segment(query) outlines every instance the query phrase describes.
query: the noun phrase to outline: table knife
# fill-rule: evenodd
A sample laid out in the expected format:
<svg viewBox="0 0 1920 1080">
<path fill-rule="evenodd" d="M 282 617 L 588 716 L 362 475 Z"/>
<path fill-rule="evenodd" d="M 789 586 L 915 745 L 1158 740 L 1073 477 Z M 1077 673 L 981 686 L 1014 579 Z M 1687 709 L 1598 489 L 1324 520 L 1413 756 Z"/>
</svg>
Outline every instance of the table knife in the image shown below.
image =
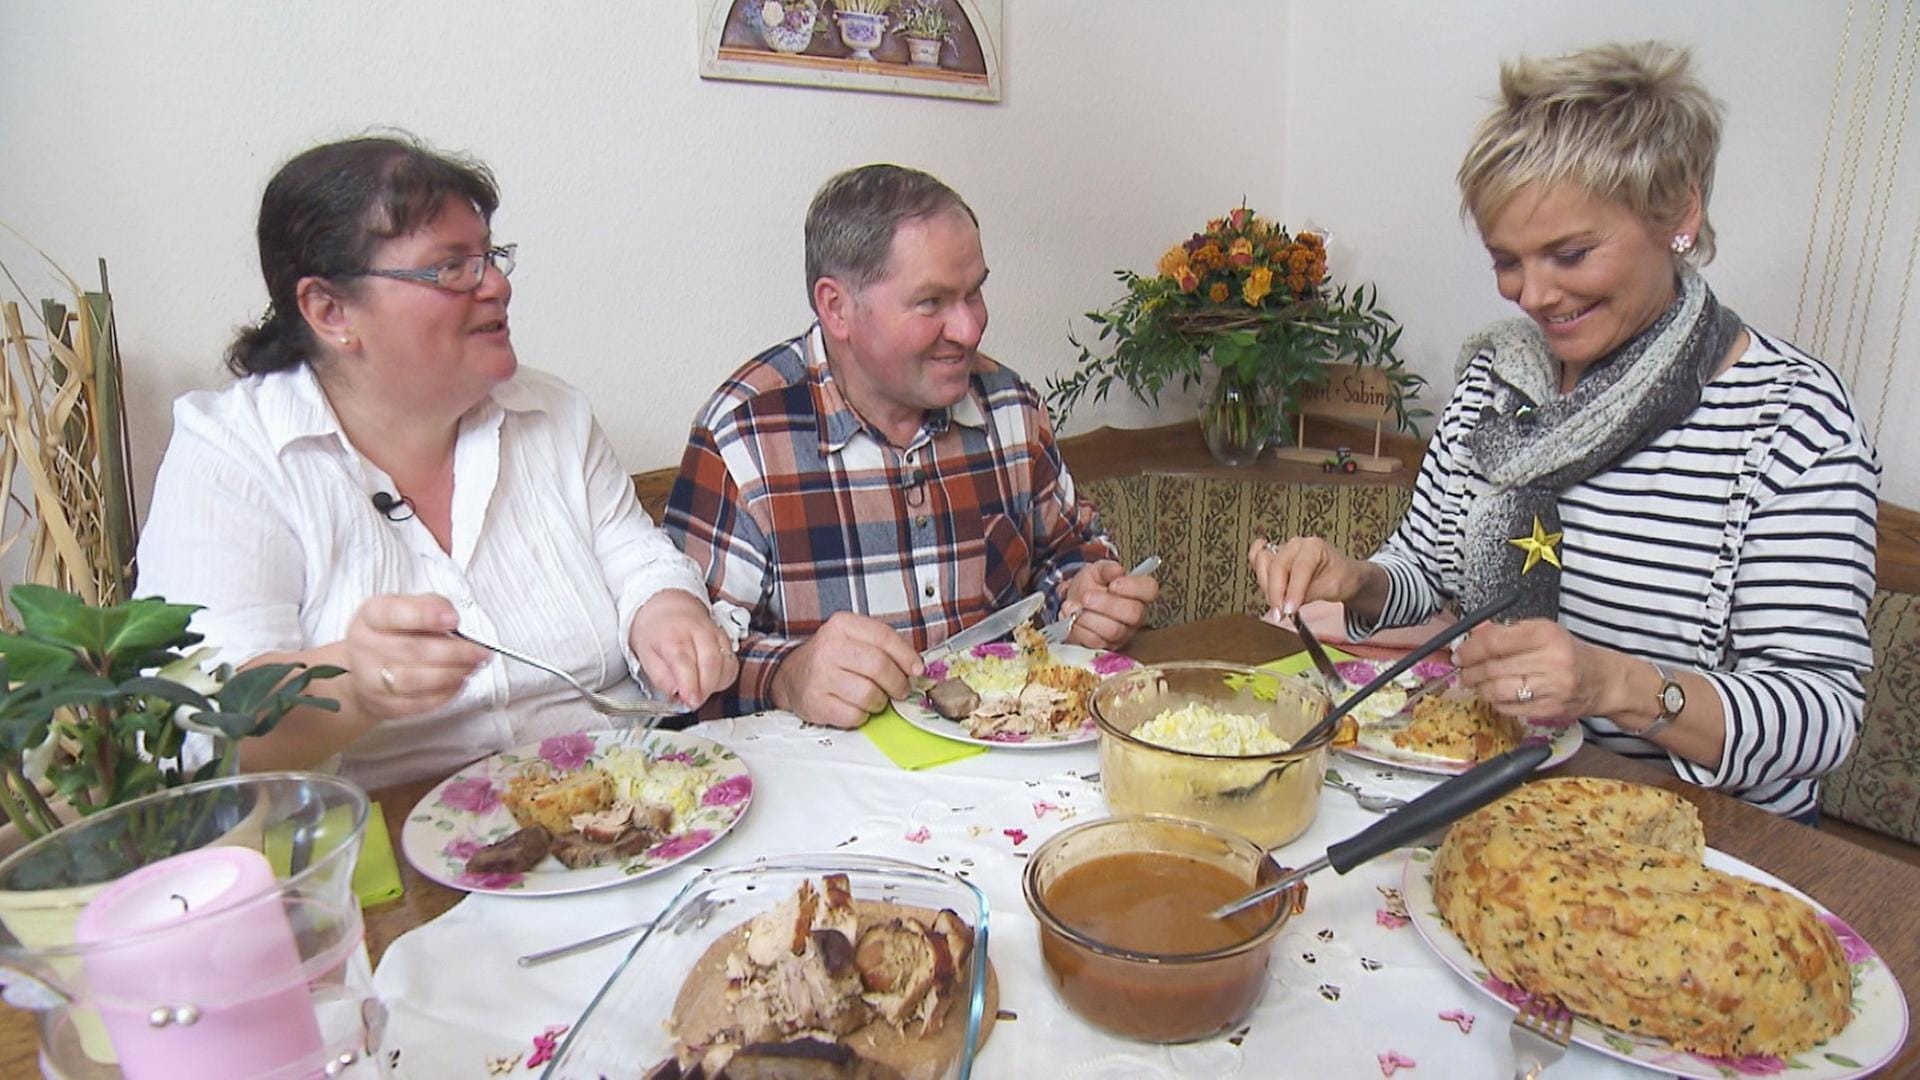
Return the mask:
<svg viewBox="0 0 1920 1080">
<path fill-rule="evenodd" d="M 1009 633 L 1017 626 L 1031 619 L 1041 610 L 1046 598 L 1044 594 L 1036 592 L 988 616 L 979 622 L 959 632 L 921 654 L 923 662 L 930 663 L 939 658 L 977 645 L 994 641 Z"/>
</svg>

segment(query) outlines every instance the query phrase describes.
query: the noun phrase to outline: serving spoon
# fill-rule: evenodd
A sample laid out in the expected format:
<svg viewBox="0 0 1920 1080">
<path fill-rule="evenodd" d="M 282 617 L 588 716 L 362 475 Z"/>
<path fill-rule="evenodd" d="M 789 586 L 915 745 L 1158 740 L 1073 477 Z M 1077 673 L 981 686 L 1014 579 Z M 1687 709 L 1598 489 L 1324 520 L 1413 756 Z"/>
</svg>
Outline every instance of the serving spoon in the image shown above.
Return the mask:
<svg viewBox="0 0 1920 1080">
<path fill-rule="evenodd" d="M 1395 850 L 1482 807 L 1517 786 L 1551 755 L 1551 748 L 1545 743 L 1532 743 L 1492 758 L 1463 774 L 1447 780 L 1356 835 L 1330 846 L 1324 855 L 1304 867 L 1284 873 L 1274 881 L 1211 911 L 1212 918 L 1225 918 L 1280 893 L 1313 873 L 1330 866 L 1342 874 L 1388 851 Z"/>
</svg>

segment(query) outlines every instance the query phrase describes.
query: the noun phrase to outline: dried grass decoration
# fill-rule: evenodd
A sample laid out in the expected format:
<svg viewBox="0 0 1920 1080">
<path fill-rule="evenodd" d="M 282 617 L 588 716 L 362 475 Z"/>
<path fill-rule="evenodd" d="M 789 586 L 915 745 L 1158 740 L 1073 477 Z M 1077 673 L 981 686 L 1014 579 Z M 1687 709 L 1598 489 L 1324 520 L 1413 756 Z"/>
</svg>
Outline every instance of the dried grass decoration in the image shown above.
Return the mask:
<svg viewBox="0 0 1920 1080">
<path fill-rule="evenodd" d="M 104 259 L 99 262 L 100 290 L 87 291 L 35 249 L 68 287 L 73 301 L 42 300 L 30 327 L 14 298 L 0 304 L 0 509 L 0 567 L 24 567 L 19 580 L 70 591 L 91 605 L 112 605 L 126 600 L 134 577 L 134 503 L 129 481 L 128 446 L 121 362 Z M 0 267 L 14 297 L 25 300 L 26 292 L 2 260 Z M 13 614 L 0 608 L 0 630 L 17 631 Z"/>
</svg>

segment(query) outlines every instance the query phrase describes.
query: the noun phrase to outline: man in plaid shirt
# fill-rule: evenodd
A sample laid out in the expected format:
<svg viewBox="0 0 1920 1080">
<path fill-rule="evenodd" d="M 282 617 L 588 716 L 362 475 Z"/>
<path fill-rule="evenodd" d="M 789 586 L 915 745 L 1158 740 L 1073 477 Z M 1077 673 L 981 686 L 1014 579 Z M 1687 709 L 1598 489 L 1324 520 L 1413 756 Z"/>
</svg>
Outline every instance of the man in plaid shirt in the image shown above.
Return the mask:
<svg viewBox="0 0 1920 1080">
<path fill-rule="evenodd" d="M 709 704 L 724 714 L 783 707 L 814 723 L 853 728 L 907 690 L 922 667 L 919 652 L 1034 590 L 1047 592 L 1049 613 L 1080 611 L 1069 640 L 1094 648 L 1118 647 L 1138 628 L 1159 589 L 1152 577 L 1127 577 L 1091 506 L 1078 501 L 1037 393 L 1015 373 L 976 351 L 988 318 L 982 289 L 988 275 L 974 213 L 955 192 L 925 172 L 874 164 L 836 175 L 814 197 L 806 221 L 806 268 L 816 322 L 808 331 L 753 358 L 729 377 L 696 418 L 663 524 L 706 574 L 713 593 L 752 612 L 738 684 Z"/>
</svg>

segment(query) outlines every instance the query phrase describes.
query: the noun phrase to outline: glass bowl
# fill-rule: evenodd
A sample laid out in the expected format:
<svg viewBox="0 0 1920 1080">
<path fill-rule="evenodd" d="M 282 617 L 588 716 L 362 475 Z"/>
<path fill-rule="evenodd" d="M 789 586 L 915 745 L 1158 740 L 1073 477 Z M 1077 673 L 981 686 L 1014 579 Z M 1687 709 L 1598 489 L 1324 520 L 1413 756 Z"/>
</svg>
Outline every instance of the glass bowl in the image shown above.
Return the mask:
<svg viewBox="0 0 1920 1080">
<path fill-rule="evenodd" d="M 675 1041 L 667 1031 L 686 977 L 715 943 L 753 918 L 794 896 L 802 881 L 811 879 L 817 887 L 825 874 L 846 874 L 855 902 L 878 901 L 935 911 L 950 909 L 974 928 L 974 947 L 955 975 L 956 997 L 946 1018 L 947 1029 L 963 1028 L 957 1051 L 942 1070 L 925 1074 L 929 1080 L 962 1080 L 970 1076 L 987 1019 L 989 908 L 985 894 L 963 879 L 899 860 L 837 853 L 792 856 L 736 867 L 703 871 L 683 888 L 602 987 L 571 1030 L 542 1077 L 593 1080 L 606 1076 L 640 1076 L 675 1054 Z"/>
<path fill-rule="evenodd" d="M 1290 744 L 1327 713 L 1331 701 L 1321 689 L 1305 680 L 1247 666 L 1209 661 L 1187 661 L 1145 666 L 1109 676 L 1094 689 L 1089 706 L 1098 728 L 1101 782 L 1107 802 L 1116 814 L 1163 814 L 1199 821 L 1236 833 L 1270 849 L 1301 836 L 1317 814 L 1333 731 L 1287 752 L 1239 756 L 1195 753 L 1163 747 L 1134 737 L 1134 730 L 1167 710 L 1200 703 L 1222 712 L 1255 716 Z"/>
<path fill-rule="evenodd" d="M 1064 875 L 1097 859 L 1138 854 L 1177 857 L 1224 869 L 1237 884 L 1223 896 L 1207 895 L 1200 910 L 1175 906 L 1167 894 L 1193 880 L 1193 873 L 1148 878 L 1104 868 L 1092 889 L 1108 917 L 1121 907 L 1152 923 L 1154 935 L 1178 934 L 1180 919 L 1206 920 L 1205 932 L 1220 928 L 1205 911 L 1281 874 L 1264 850 L 1245 839 L 1201 823 L 1159 816 L 1102 818 L 1064 830 L 1035 850 L 1024 873 L 1023 894 L 1038 923 L 1043 965 L 1057 993 L 1075 1013 L 1096 1026 L 1128 1038 L 1157 1042 L 1183 1042 L 1206 1038 L 1233 1028 L 1255 1008 L 1266 988 L 1273 941 L 1288 919 L 1304 905 L 1305 887 L 1299 884 L 1233 918 L 1210 945 L 1182 951 L 1101 940 L 1085 920 L 1086 892 L 1070 908 L 1054 888 Z"/>
</svg>

